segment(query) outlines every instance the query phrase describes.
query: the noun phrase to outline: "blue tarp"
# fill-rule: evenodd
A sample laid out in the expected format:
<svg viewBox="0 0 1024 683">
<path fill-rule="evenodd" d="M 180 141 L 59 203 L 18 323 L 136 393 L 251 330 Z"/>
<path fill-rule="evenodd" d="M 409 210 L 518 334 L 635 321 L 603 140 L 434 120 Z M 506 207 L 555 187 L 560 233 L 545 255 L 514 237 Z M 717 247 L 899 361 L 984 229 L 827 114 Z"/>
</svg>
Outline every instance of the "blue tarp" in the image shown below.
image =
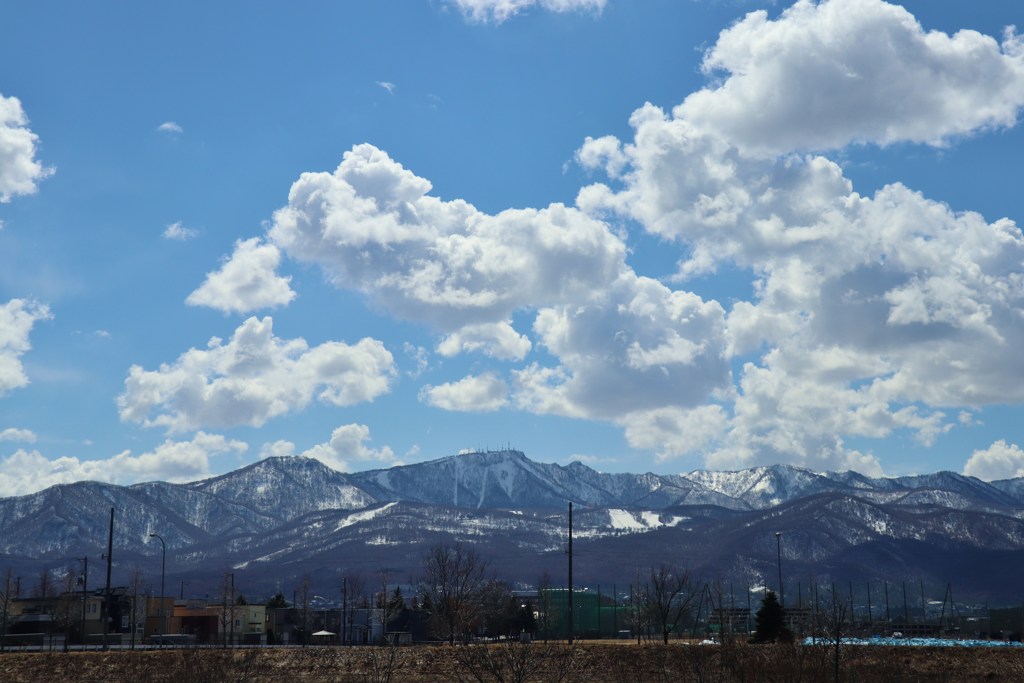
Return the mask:
<svg viewBox="0 0 1024 683">
<path fill-rule="evenodd" d="M 920 637 L 908 638 L 877 637 L 870 638 L 842 638 L 840 642 L 844 645 L 867 645 L 900 646 L 965 647 L 1022 647 L 1022 643 L 1015 641 L 982 640 L 970 639 L 951 639 Z M 827 638 L 817 638 L 813 639 L 808 637 L 803 640 L 805 645 L 815 644 L 824 645 L 834 642 Z"/>
</svg>

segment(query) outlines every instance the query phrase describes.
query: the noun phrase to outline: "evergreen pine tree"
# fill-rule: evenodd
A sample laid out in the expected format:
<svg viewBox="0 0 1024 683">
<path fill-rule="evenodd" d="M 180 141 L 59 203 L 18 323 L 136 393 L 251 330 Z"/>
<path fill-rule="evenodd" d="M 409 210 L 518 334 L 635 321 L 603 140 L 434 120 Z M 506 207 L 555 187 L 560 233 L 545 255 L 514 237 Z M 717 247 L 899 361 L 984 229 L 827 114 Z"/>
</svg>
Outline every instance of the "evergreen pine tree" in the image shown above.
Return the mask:
<svg viewBox="0 0 1024 683">
<path fill-rule="evenodd" d="M 768 591 L 764 598 L 755 618 L 755 633 L 751 639 L 751 643 L 784 642 L 791 642 L 794 636 L 785 625 L 784 616 L 784 611 L 773 591 Z"/>
<path fill-rule="evenodd" d="M 289 607 L 286 599 L 282 593 L 279 592 L 267 602 L 266 607 L 271 609 L 284 608 Z"/>
</svg>

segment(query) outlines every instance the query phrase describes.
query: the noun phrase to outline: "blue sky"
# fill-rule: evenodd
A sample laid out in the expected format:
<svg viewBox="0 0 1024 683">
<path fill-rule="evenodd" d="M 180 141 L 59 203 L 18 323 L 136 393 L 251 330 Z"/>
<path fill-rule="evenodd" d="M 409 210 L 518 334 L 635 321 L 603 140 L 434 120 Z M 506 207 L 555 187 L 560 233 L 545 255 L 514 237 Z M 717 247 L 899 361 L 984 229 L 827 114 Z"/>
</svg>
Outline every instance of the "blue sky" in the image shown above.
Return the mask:
<svg viewBox="0 0 1024 683">
<path fill-rule="evenodd" d="M 1022 19 L 1018 3 L 759 2 L 575 0 L 398 0 L 356 3 L 7 3 L 0 10 L 0 495 L 17 495 L 66 481 L 193 480 L 274 455 L 310 455 L 342 470 L 359 470 L 511 445 L 544 462 L 580 460 L 605 471 L 686 472 L 697 468 L 736 469 L 772 463 L 890 475 L 948 469 L 992 479 L 1023 475 L 1024 327 L 1024 203 L 1018 186 L 1024 100 L 1024 42 L 1010 27 Z"/>
</svg>

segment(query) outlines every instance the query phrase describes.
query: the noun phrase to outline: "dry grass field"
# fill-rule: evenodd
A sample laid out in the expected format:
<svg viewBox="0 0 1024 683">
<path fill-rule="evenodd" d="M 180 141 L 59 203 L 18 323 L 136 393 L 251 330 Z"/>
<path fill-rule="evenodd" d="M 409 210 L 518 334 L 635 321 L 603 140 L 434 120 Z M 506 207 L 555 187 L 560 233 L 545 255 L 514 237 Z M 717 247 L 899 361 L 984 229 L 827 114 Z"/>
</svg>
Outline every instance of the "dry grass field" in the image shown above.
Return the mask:
<svg viewBox="0 0 1024 683">
<path fill-rule="evenodd" d="M 777 681 L 781 682 L 812 681 L 1024 681 L 1024 650 L 995 648 L 843 647 L 836 667 L 835 652 L 829 648 L 792 645 L 747 645 L 717 646 L 674 643 L 667 646 L 582 643 L 574 645 L 536 643 L 528 646 L 519 644 L 456 646 L 322 648 L 270 648 L 245 650 L 193 649 L 125 652 L 49 653 L 6 653 L 0 657 L 0 682 L 9 683 L 108 681 L 203 683 L 230 681 L 418 682 L 422 681 L 579 682 L 639 683 L 649 681 Z"/>
</svg>

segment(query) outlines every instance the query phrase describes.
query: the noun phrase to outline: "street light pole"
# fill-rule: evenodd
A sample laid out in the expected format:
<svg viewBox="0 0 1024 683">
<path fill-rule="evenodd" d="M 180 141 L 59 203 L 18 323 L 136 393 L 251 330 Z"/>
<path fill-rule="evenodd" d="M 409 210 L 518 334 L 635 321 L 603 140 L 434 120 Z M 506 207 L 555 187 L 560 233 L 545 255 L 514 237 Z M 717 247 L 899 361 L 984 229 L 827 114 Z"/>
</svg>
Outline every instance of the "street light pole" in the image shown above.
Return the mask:
<svg viewBox="0 0 1024 683">
<path fill-rule="evenodd" d="M 166 555 L 166 547 L 164 539 L 159 534 L 151 533 L 148 535 L 152 538 L 156 538 L 161 542 L 162 550 L 161 579 L 160 606 L 161 632 L 160 647 L 162 648 L 164 644 L 166 632 L 166 617 L 164 596 L 165 592 L 165 577 Z"/>
<path fill-rule="evenodd" d="M 103 620 L 103 639 L 102 648 L 104 652 L 109 650 L 108 638 L 109 634 L 111 613 L 110 605 L 112 597 L 111 590 L 112 556 L 113 536 L 115 509 L 113 506 L 110 511 L 110 518 L 108 540 L 107 552 L 104 558 L 106 561 L 106 578 L 104 598 L 102 614 Z"/>
<path fill-rule="evenodd" d="M 775 532 L 775 536 L 777 541 L 777 551 L 778 573 L 779 580 L 780 602 L 780 606 L 784 608 L 785 607 L 784 596 L 784 591 L 782 578 L 781 555 L 781 532 Z"/>
</svg>

